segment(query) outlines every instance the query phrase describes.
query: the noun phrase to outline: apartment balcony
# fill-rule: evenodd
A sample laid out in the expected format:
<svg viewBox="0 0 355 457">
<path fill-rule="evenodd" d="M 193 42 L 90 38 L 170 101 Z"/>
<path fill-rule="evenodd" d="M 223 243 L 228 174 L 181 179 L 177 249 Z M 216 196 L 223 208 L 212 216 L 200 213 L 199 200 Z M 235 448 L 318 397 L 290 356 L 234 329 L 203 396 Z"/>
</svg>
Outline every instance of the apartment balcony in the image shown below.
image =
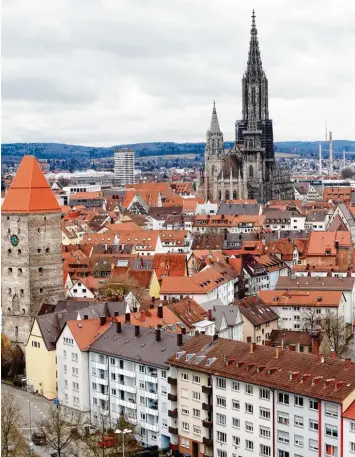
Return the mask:
<svg viewBox="0 0 355 457">
<path fill-rule="evenodd" d="M 136 394 L 137 388 L 136 390 L 136 386 L 131 386 L 124 384 L 119 384 L 119 389 L 129 393 Z"/>
<path fill-rule="evenodd" d="M 202 403 L 202 410 L 209 412 L 212 412 L 212 404 Z"/>
<path fill-rule="evenodd" d="M 155 424 L 146 423 L 142 423 L 142 427 L 143 426 L 148 430 L 149 430 L 153 432 L 158 432 L 159 430 L 159 425 Z"/>
<path fill-rule="evenodd" d="M 172 418 L 176 418 L 178 417 L 178 413 L 177 409 L 173 409 L 175 410 L 168 410 L 168 416 Z"/>
<path fill-rule="evenodd" d="M 168 400 L 172 401 L 173 402 L 177 402 L 177 395 L 169 393 L 168 396 Z"/>
<path fill-rule="evenodd" d="M 96 368 L 96 370 L 100 369 L 106 371 L 107 369 L 107 364 L 92 360 L 91 359 L 91 364 L 93 368 Z"/>
<path fill-rule="evenodd" d="M 159 416 L 157 415 L 159 414 L 158 407 L 149 407 L 148 405 L 145 409 L 145 413 L 148 414 L 155 416 Z"/>
<path fill-rule="evenodd" d="M 128 370 L 122 369 L 118 369 L 118 374 L 121 375 L 126 376 L 131 378 L 135 378 L 136 377 L 136 373 L 137 372 Z"/>
<path fill-rule="evenodd" d="M 108 393 L 106 393 L 98 392 L 97 395 L 100 400 L 108 401 L 109 395 L 108 397 Z"/>
<path fill-rule="evenodd" d="M 144 376 L 144 380 L 151 383 L 156 384 L 158 382 L 158 378 L 157 375 L 151 375 L 145 374 Z"/>
<path fill-rule="evenodd" d="M 203 437 L 203 444 L 205 444 L 205 446 L 210 447 L 214 446 L 213 445 L 213 439 L 211 438 Z"/>
<path fill-rule="evenodd" d="M 126 416 L 128 422 L 133 425 L 137 425 L 138 421 L 137 422 L 137 418 L 128 416 Z"/>
<path fill-rule="evenodd" d="M 177 386 L 177 378 L 172 377 L 168 377 L 167 382 L 168 380 L 168 384 L 175 386 Z"/>
<path fill-rule="evenodd" d="M 158 392 L 156 391 L 145 391 L 145 396 L 150 399 L 154 400 L 158 400 Z"/>
<path fill-rule="evenodd" d="M 213 427 L 213 422 L 208 420 L 203 420 L 202 423 L 203 427 L 207 428 L 208 429 L 212 429 Z"/>
<path fill-rule="evenodd" d="M 173 435 L 178 435 L 178 428 L 169 426 L 168 429 L 169 433 Z"/>
<path fill-rule="evenodd" d="M 202 386 L 202 392 L 208 395 L 211 395 L 212 393 L 212 386 Z"/>
<path fill-rule="evenodd" d="M 137 406 L 135 401 L 130 400 L 126 400 L 118 399 L 118 403 L 120 406 L 124 406 L 131 409 L 136 410 Z"/>
</svg>

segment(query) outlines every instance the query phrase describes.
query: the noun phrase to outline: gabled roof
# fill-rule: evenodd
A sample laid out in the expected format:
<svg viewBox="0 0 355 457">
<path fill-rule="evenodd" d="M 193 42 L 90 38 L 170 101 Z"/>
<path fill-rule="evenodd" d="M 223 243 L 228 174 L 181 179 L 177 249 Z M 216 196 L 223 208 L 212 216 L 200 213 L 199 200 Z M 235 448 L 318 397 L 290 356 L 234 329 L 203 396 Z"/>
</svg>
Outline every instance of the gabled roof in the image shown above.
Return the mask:
<svg viewBox="0 0 355 457">
<path fill-rule="evenodd" d="M 49 185 L 37 161 L 34 156 L 24 156 L 20 164 L 14 179 L 6 195 L 1 209 L 2 213 L 60 213 L 61 209 L 56 198 Z"/>
<path fill-rule="evenodd" d="M 278 320 L 279 316 L 271 309 L 260 302 L 257 297 L 253 296 L 249 296 L 251 297 L 246 297 L 240 300 L 236 300 L 234 303 L 235 306 L 238 306 L 241 313 L 251 324 L 255 326 Z"/>
</svg>

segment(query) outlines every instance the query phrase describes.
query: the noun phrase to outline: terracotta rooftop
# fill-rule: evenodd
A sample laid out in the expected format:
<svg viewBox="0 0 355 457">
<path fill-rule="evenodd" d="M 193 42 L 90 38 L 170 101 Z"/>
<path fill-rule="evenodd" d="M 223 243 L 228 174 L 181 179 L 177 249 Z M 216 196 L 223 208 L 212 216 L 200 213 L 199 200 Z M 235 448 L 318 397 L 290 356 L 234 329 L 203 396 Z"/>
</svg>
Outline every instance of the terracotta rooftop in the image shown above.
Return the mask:
<svg viewBox="0 0 355 457">
<path fill-rule="evenodd" d="M 300 290 L 292 290 L 285 289 L 281 290 L 259 290 L 258 295 L 259 299 L 268 306 L 274 306 L 278 307 L 283 306 L 329 307 L 338 307 L 341 301 L 342 295 L 342 291 L 332 291 L 314 290 L 310 291 Z"/>
<path fill-rule="evenodd" d="M 1 209 L 2 213 L 60 213 L 61 209 L 56 198 L 49 185 L 42 171 L 38 162 L 34 156 L 24 156 L 20 164 L 11 186 L 5 196 Z"/>
<path fill-rule="evenodd" d="M 251 344 L 220 338 L 215 341 L 208 335 L 198 335 L 187 341 L 168 361 L 171 365 L 237 380 L 244 381 L 263 386 L 336 403 L 342 403 L 355 389 L 355 365 L 349 361 L 327 358 L 321 358 L 320 356 L 258 345 L 252 350 Z"/>
<path fill-rule="evenodd" d="M 348 232 L 336 231 L 338 232 L 331 232 L 313 231 L 310 235 L 308 250 L 308 256 L 332 255 L 335 256 L 337 251 L 335 245 L 337 240 L 340 248 L 346 248 L 350 247 L 350 233 Z"/>
<path fill-rule="evenodd" d="M 355 420 L 355 402 L 354 400 L 346 410 L 343 415 L 343 417 L 348 419 Z"/>
</svg>

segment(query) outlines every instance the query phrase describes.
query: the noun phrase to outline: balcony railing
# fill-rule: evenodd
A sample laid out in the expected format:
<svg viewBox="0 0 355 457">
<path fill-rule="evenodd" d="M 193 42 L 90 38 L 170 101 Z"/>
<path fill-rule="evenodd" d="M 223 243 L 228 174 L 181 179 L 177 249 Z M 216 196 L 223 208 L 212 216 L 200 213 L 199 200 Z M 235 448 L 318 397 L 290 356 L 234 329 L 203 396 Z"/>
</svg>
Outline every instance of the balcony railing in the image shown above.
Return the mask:
<svg viewBox="0 0 355 457">
<path fill-rule="evenodd" d="M 178 435 L 178 428 L 169 426 L 168 430 L 170 434 L 177 435 Z"/>
<path fill-rule="evenodd" d="M 170 393 L 168 395 L 168 400 L 175 402 L 177 401 L 177 395 Z"/>
<path fill-rule="evenodd" d="M 213 445 L 213 439 L 211 438 L 204 437 L 203 439 L 203 443 L 208 447 L 212 447 Z"/>
<path fill-rule="evenodd" d="M 206 394 L 211 395 L 212 393 L 212 386 L 202 386 L 202 392 Z"/>
<path fill-rule="evenodd" d="M 213 427 L 213 422 L 208 420 L 203 420 L 202 423 L 203 427 L 207 428 L 208 429 L 212 429 Z"/>
<path fill-rule="evenodd" d="M 168 384 L 176 386 L 177 384 L 177 378 L 169 377 L 168 378 Z"/>
<path fill-rule="evenodd" d="M 203 403 L 202 406 L 202 410 L 209 412 L 213 411 L 212 410 L 212 404 Z"/>
<path fill-rule="evenodd" d="M 168 416 L 172 418 L 177 418 L 178 416 L 178 412 L 175 408 L 175 410 L 169 410 L 168 412 Z"/>
</svg>

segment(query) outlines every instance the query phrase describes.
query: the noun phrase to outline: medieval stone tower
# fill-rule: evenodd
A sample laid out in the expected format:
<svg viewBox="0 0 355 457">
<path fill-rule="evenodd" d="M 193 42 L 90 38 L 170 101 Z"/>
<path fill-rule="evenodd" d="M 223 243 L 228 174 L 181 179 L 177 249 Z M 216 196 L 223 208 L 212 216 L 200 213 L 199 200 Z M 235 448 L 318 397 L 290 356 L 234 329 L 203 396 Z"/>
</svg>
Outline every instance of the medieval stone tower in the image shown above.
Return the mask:
<svg viewBox="0 0 355 457">
<path fill-rule="evenodd" d="M 63 280 L 61 250 L 61 210 L 36 159 L 32 156 L 24 156 L 12 184 L 5 197 L 2 208 L 2 294 L 3 332 L 15 343 L 22 345 L 26 344 L 33 320 L 44 302 L 54 304 L 63 297 Z"/>
<path fill-rule="evenodd" d="M 254 11 L 253 11 L 247 67 L 242 80 L 242 119 L 235 122 L 235 143 L 229 151 L 224 151 L 223 144 L 223 136 L 219 126 L 215 104 L 213 108 L 211 126 L 207 134 L 203 180 L 205 200 L 218 201 L 237 199 L 256 199 L 261 202 L 266 202 L 272 199 L 292 199 L 293 195 L 289 173 L 285 170 L 278 170 L 275 163 L 272 121 L 269 117 L 268 96 L 268 81 L 262 66 Z"/>
</svg>

